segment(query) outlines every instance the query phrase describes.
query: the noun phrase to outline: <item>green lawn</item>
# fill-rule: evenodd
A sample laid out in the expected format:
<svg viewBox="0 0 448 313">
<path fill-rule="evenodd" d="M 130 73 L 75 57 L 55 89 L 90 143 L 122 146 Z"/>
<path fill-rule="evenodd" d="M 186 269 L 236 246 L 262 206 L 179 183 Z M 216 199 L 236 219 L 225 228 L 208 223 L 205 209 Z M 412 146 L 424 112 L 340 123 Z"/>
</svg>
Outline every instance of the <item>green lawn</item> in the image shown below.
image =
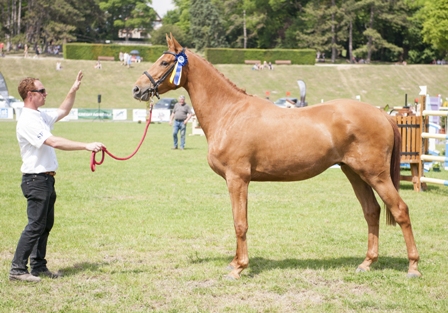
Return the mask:
<svg viewBox="0 0 448 313">
<path fill-rule="evenodd" d="M 369 273 L 356 274 L 355 269 L 365 256 L 367 244 L 367 228 L 360 206 L 340 169 L 330 169 L 317 177 L 303 182 L 281 183 L 251 183 L 249 193 L 249 225 L 248 240 L 250 264 L 238 281 L 225 280 L 226 267 L 233 257 L 236 245 L 229 197 L 224 180 L 212 172 L 206 161 L 207 147 L 205 137 L 188 136 L 186 151 L 172 151 L 171 129 L 168 124 L 152 124 L 141 150 L 130 161 L 122 162 L 109 158 L 92 173 L 89 166 L 90 153 L 84 151 L 70 152 L 57 151 L 60 166 L 56 178 L 58 197 L 56 205 L 56 223 L 49 240 L 48 258 L 50 270 L 63 272 L 65 276 L 57 280 L 44 279 L 39 285 L 8 282 L 8 272 L 18 238 L 26 223 L 25 202 L 20 189 L 20 157 L 15 135 L 15 122 L 0 122 L 0 212 L 0 312 L 282 312 L 448 312 L 448 239 L 447 188 L 431 184 L 426 192 L 415 193 L 410 183 L 402 183 L 401 195 L 409 206 L 417 245 L 421 256 L 420 267 L 423 277 L 419 279 L 406 279 L 408 265 L 404 241 L 399 227 L 386 227 L 383 215 L 380 233 L 380 258 Z M 56 126 L 53 134 L 81 141 L 103 141 L 112 153 L 124 157 L 132 152 L 140 139 L 144 128 L 144 124 L 94 121 L 90 122 L 60 122 Z M 447 177 L 447 171 L 426 173 L 431 177 Z"/>
</svg>

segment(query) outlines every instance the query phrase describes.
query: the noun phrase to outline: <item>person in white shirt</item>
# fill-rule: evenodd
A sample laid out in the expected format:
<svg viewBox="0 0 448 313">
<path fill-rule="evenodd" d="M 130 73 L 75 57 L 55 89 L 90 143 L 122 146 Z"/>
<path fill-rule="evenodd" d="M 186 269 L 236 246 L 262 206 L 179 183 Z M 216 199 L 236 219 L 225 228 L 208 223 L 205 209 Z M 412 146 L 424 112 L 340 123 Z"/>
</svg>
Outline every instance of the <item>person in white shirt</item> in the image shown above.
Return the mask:
<svg viewBox="0 0 448 313">
<path fill-rule="evenodd" d="M 76 93 L 80 86 L 83 76 L 80 70 L 75 81 L 63 102 L 55 112 L 47 113 L 38 110 L 45 104 L 47 93 L 45 87 L 39 79 L 28 77 L 21 81 L 18 88 L 19 93 L 24 102 L 24 107 L 17 123 L 16 132 L 22 159 L 22 182 L 21 186 L 23 194 L 27 200 L 27 209 L 28 223 L 22 233 L 15 252 L 9 275 L 10 280 L 34 282 L 40 281 L 40 275 L 56 279 L 60 274 L 50 272 L 47 267 L 46 254 L 47 239 L 54 223 L 54 205 L 56 200 L 55 183 L 55 176 L 58 164 L 54 149 L 69 150 L 84 150 L 97 152 L 105 148 L 103 144 L 99 142 L 86 143 L 74 141 L 60 137 L 54 136 L 51 132 L 55 123 L 68 115 L 73 106 Z M 30 261 L 31 274 L 27 271 L 28 257 Z"/>
</svg>

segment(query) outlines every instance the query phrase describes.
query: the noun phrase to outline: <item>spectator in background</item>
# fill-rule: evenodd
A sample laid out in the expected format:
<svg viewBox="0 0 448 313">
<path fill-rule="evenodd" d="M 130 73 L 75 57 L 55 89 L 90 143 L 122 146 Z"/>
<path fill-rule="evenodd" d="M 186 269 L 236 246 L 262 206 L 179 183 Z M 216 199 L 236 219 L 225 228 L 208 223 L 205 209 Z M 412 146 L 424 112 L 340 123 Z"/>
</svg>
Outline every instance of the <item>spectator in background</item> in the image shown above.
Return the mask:
<svg viewBox="0 0 448 313">
<path fill-rule="evenodd" d="M 123 52 L 123 65 L 125 65 L 126 67 L 128 59 L 129 57 L 129 55 L 126 51 L 124 54 Z"/>
<path fill-rule="evenodd" d="M 178 149 L 178 132 L 180 131 L 181 140 L 180 145 L 180 150 L 184 150 L 185 146 L 185 142 L 186 126 L 189 119 L 191 118 L 192 114 L 191 108 L 185 103 L 185 98 L 182 94 L 178 99 L 178 103 L 176 103 L 174 107 L 171 115 L 169 124 L 173 126 L 173 137 L 174 145 L 172 149 Z"/>
<path fill-rule="evenodd" d="M 39 58 L 40 53 L 40 49 L 37 45 L 35 49 L 35 54 L 34 58 Z"/>
</svg>

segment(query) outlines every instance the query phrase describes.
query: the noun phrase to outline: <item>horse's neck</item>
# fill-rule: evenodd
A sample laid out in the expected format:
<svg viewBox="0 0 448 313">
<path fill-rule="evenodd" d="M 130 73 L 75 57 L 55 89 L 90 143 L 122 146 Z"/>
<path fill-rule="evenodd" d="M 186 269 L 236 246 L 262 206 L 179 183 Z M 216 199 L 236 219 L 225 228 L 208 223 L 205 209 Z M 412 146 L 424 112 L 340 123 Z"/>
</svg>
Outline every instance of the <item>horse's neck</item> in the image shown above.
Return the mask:
<svg viewBox="0 0 448 313">
<path fill-rule="evenodd" d="M 197 117 L 202 128 L 206 135 L 210 135 L 218 127 L 217 123 L 226 110 L 228 110 L 230 105 L 234 104 L 246 95 L 233 86 L 230 82 L 209 63 L 193 53 L 188 54 L 189 66 L 187 81 L 184 87 L 188 92 Z"/>
</svg>

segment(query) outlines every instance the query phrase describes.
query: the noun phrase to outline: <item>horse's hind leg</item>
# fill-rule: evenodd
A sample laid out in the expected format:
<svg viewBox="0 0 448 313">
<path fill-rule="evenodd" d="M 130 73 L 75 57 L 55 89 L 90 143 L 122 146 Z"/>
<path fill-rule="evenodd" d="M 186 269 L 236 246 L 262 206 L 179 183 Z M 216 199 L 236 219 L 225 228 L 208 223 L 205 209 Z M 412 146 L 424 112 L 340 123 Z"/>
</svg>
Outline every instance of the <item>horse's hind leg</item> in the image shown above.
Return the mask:
<svg viewBox="0 0 448 313">
<path fill-rule="evenodd" d="M 389 178 L 389 181 L 385 180 L 382 181 L 380 177 L 376 179 L 382 182 L 378 183 L 374 187 L 378 194 L 384 202 L 396 221 L 400 226 L 403 234 L 407 249 L 409 262 L 408 272 L 407 276 L 411 278 L 414 277 L 419 277 L 422 275 L 418 270 L 419 255 L 417 249 L 414 238 L 409 214 L 408 207 L 402 199 L 393 185 L 392 181 Z"/>
<path fill-rule="evenodd" d="M 372 188 L 357 174 L 345 164 L 340 167 L 349 180 L 360 203 L 368 226 L 368 247 L 365 260 L 357 267 L 357 272 L 370 270 L 370 265 L 378 260 L 379 231 L 379 222 L 381 209 L 376 199 Z"/>
</svg>

